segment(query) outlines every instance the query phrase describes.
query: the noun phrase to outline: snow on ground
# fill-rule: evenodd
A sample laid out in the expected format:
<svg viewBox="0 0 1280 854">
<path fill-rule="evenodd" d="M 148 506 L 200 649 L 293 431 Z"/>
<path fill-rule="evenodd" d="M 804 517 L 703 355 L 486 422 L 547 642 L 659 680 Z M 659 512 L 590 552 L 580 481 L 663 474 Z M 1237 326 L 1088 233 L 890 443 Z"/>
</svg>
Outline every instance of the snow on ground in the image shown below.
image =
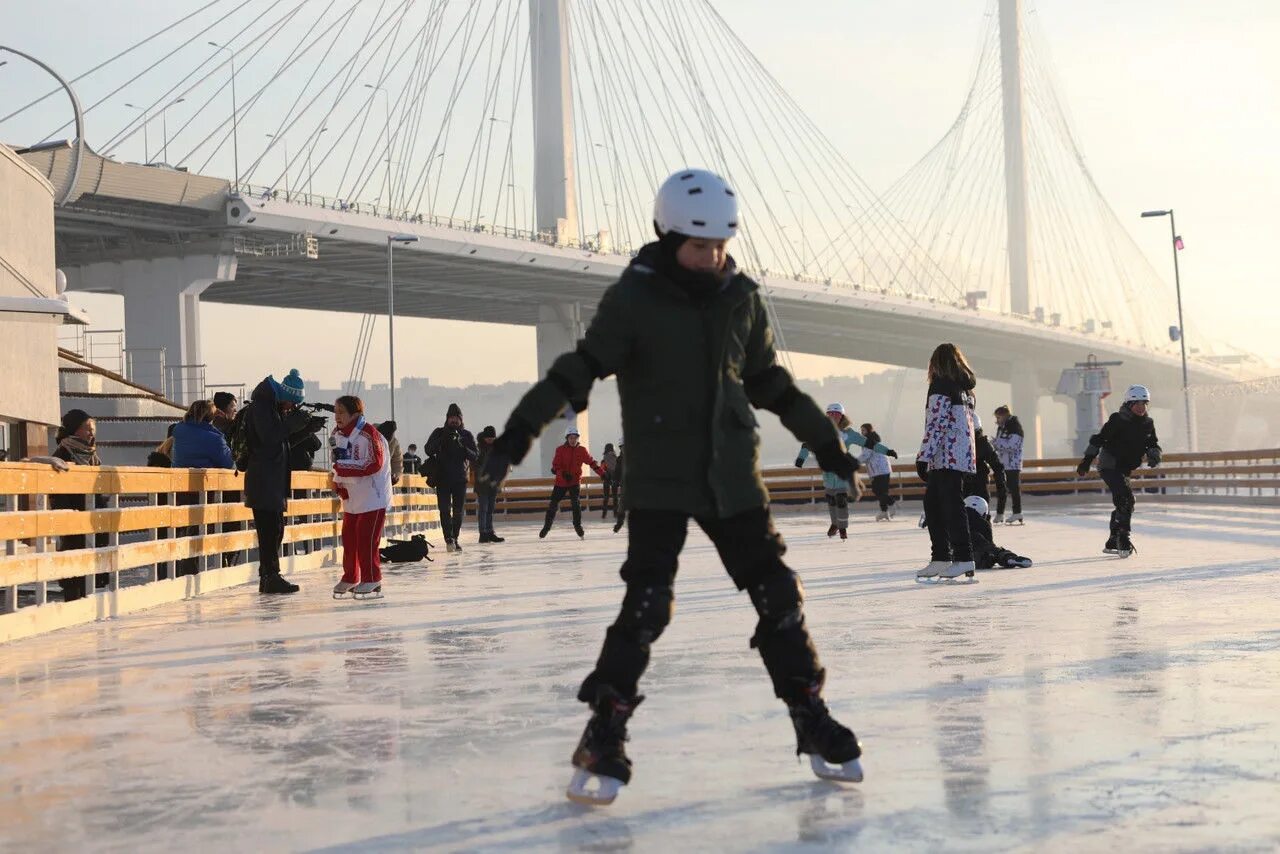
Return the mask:
<svg viewBox="0 0 1280 854">
<path fill-rule="evenodd" d="M 926 850 L 1273 850 L 1280 845 L 1280 713 L 1280 636 L 1275 595 L 1280 539 L 1275 509 L 1156 505 L 1140 496 L 1134 536 L 1141 552 L 1127 561 L 1101 555 L 1107 518 L 1102 506 L 1029 510 L 1027 526 L 998 531 L 1004 544 L 1037 560 L 1034 569 L 986 572 L 975 586 L 924 586 L 912 580 L 928 549 L 911 510 L 893 524 L 875 524 L 860 506 L 848 544 L 827 540 L 825 513 L 786 514 L 778 521 L 807 590 L 809 622 L 829 673 L 832 708 L 864 741 L 866 783 L 845 787 L 816 781 L 795 757 L 791 726 L 748 642 L 755 618 L 746 596 L 735 592 L 702 534 L 692 533 L 678 579 L 676 619 L 658 644 L 629 742 L 637 774 L 612 808 L 592 811 L 564 800 L 571 752 L 587 715 L 573 697 L 619 604 L 622 589 L 616 573 L 626 542 L 596 518 L 580 543 L 564 518 L 545 542 L 528 523 L 502 526 L 509 542 L 388 571 L 387 600 L 366 604 L 330 600 L 333 570 L 303 574 L 296 598 L 264 598 L 248 587 L 0 647 L 0 695 L 5 772 L 0 779 L 0 847 L 9 850 L 512 850 L 768 851 L 795 848 Z"/>
</svg>

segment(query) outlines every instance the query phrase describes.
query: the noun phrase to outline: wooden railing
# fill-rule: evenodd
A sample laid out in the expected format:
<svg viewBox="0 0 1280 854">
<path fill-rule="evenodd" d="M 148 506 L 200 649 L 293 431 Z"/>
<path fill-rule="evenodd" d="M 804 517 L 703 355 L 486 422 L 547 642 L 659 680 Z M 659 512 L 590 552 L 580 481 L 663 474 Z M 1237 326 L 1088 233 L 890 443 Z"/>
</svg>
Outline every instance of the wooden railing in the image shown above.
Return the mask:
<svg viewBox="0 0 1280 854">
<path fill-rule="evenodd" d="M 1167 493 L 1234 496 L 1242 499 L 1280 496 L 1280 448 L 1226 452 L 1166 454 L 1160 468 L 1139 468 L 1130 479 L 1134 489 L 1160 489 Z M 1021 478 L 1023 494 L 1088 495 L 1106 491 L 1095 468 L 1083 478 L 1076 475 L 1077 458 L 1025 460 Z M 811 461 L 803 470 L 790 467 L 766 469 L 763 473 L 773 504 L 817 503 L 825 500 L 821 473 Z M 544 512 L 554 482 L 550 477 L 508 480 L 497 499 L 496 512 L 502 516 Z M 914 462 L 894 464 L 891 476 L 891 493 L 900 499 L 922 499 L 925 486 L 916 475 Z M 603 504 L 603 486 L 599 477 L 583 477 L 582 497 L 584 510 L 600 511 Z M 468 493 L 468 514 L 475 513 L 474 493 Z M 873 500 L 865 473 L 862 480 L 867 488 L 862 500 Z"/>
<path fill-rule="evenodd" d="M 252 529 L 252 512 L 239 501 L 245 478 L 235 472 L 216 470 L 72 466 L 67 472 L 56 471 L 44 463 L 0 463 L 0 611 L 0 641 L 187 597 L 251 580 L 256 574 L 256 534 Z M 341 509 L 339 500 L 328 490 L 325 472 L 297 472 L 292 475 L 293 498 L 288 505 L 282 564 L 285 572 L 336 560 L 340 544 Z M 421 477 L 406 476 L 395 489 L 385 535 L 396 536 L 438 527 L 437 499 Z M 54 602 L 49 585 L 64 579 L 82 579 L 87 596 L 72 602 Z M 106 507 L 82 511 L 49 509 L 54 495 L 84 496 L 87 507 L 94 508 L 99 496 Z M 83 537 L 83 547 L 67 549 L 69 538 Z"/>
</svg>

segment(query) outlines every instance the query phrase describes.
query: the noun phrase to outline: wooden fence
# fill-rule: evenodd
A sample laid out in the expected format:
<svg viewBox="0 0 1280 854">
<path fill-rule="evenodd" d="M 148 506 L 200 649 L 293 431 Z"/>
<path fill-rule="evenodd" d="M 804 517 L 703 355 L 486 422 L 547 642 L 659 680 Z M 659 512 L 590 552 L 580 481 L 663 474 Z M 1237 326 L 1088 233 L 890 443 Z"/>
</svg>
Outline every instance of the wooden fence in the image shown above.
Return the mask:
<svg viewBox="0 0 1280 854">
<path fill-rule="evenodd" d="M 252 512 L 238 500 L 244 477 L 232 471 L 119 467 L 74 467 L 60 473 L 44 463 L 0 463 L 0 541 L 5 545 L 0 560 L 0 642 L 56 628 L 186 598 L 252 580 L 256 575 L 256 534 L 251 528 Z M 340 501 L 327 489 L 327 474 L 320 472 L 293 473 L 294 499 L 288 503 L 282 567 L 286 573 L 336 560 L 341 539 Z M 387 536 L 398 536 L 439 527 L 436 499 L 421 477 L 406 476 L 396 488 L 386 525 Z M 71 602 L 52 601 L 49 585 L 62 579 L 82 579 L 88 596 Z M 85 511 L 48 509 L 51 495 L 82 495 L 91 509 L 99 496 L 106 507 Z M 76 543 L 74 537 L 83 537 L 83 547 L 67 549 Z"/>
</svg>

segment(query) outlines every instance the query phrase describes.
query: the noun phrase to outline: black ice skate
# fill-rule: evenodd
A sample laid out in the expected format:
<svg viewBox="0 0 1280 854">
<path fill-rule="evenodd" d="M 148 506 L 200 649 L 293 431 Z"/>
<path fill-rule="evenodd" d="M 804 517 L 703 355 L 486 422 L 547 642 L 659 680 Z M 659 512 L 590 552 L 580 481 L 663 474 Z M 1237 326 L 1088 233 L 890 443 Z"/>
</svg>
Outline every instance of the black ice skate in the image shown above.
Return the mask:
<svg viewBox="0 0 1280 854">
<path fill-rule="evenodd" d="M 1122 558 L 1127 558 L 1138 551 L 1131 541 L 1127 533 L 1122 533 L 1116 536 L 1116 549 L 1115 554 Z"/>
<path fill-rule="evenodd" d="M 854 733 L 836 721 L 819 695 L 820 685 L 815 685 L 804 699 L 788 706 L 797 737 L 797 755 L 809 754 L 812 772 L 821 779 L 843 782 L 861 782 L 864 774 L 859 761 L 861 749 Z"/>
<path fill-rule="evenodd" d="M 594 710 L 571 760 L 576 769 L 566 792 L 567 798 L 577 803 L 594 806 L 605 806 L 612 803 L 621 787 L 630 781 L 632 764 L 625 751 L 627 720 L 645 697 L 638 696 L 628 701 L 609 689 L 592 705 Z"/>
<path fill-rule="evenodd" d="M 577 535 L 581 539 L 585 539 L 585 531 L 581 525 L 575 525 L 574 529 Z"/>
<path fill-rule="evenodd" d="M 1117 535 L 1112 533 L 1104 545 L 1103 554 L 1117 554 Z"/>
</svg>

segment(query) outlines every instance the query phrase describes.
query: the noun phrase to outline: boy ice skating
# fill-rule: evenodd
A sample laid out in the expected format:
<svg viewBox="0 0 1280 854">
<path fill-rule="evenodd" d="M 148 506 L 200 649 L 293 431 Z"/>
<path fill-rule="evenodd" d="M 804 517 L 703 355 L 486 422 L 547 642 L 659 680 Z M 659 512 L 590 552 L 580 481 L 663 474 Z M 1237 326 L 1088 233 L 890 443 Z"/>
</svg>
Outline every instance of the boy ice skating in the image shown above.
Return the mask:
<svg viewBox="0 0 1280 854">
<path fill-rule="evenodd" d="M 1132 513 L 1135 505 L 1134 495 L 1129 483 L 1130 473 L 1141 465 L 1144 455 L 1152 469 L 1160 464 L 1162 455 L 1153 421 L 1147 413 L 1151 395 L 1144 385 L 1129 386 L 1119 411 L 1113 413 L 1098 434 L 1093 435 L 1077 470 L 1082 477 L 1087 474 L 1095 458 L 1099 460 L 1099 473 L 1111 493 L 1114 506 L 1110 522 L 1110 535 L 1102 551 L 1126 558 L 1136 551 L 1130 538 Z"/>
<path fill-rule="evenodd" d="M 1007 497 L 1012 502 L 1007 524 L 1023 524 L 1020 479 L 1023 462 L 1024 431 L 1017 416 L 1013 415 L 1008 405 L 1001 405 L 994 412 L 997 423 L 997 432 L 992 444 L 1004 468 L 1004 478 L 996 480 L 997 494 L 997 510 L 994 522 L 1000 524 L 1006 521 L 1004 515 Z"/>
<path fill-rule="evenodd" d="M 574 531 L 581 540 L 585 535 L 581 519 L 580 491 L 583 465 L 587 465 L 601 477 L 606 478 L 606 472 L 591 456 L 587 449 L 579 444 L 580 435 L 576 427 L 571 427 L 566 431 L 565 442 L 555 452 L 551 469 L 556 478 L 547 508 L 543 527 L 538 536 L 544 539 L 551 530 L 560 503 L 567 495 L 570 500 Z"/>
<path fill-rule="evenodd" d="M 952 580 L 961 576 L 973 577 L 975 567 L 971 541 L 963 504 L 964 476 L 976 473 L 976 449 L 971 410 L 965 400 L 976 384 L 976 376 L 955 344 L 943 343 L 932 354 L 928 368 L 929 389 L 926 404 L 925 430 L 916 464 L 918 474 L 927 483 L 924 501 L 925 519 L 931 542 L 931 558 L 929 564 L 917 572 L 917 581 L 927 581 L 937 578 Z"/>
<path fill-rule="evenodd" d="M 625 751 L 628 720 L 642 700 L 637 685 L 647 666 L 651 647 L 671 620 L 677 564 L 691 517 L 709 537 L 737 588 L 747 591 L 760 617 L 750 645 L 759 650 L 777 696 L 788 705 L 800 753 L 808 754 L 817 775 L 855 781 L 862 779 L 857 738 L 831 716 L 821 696 L 825 675 L 805 624 L 801 584 L 782 559 L 785 548 L 772 523 L 759 466 L 759 440 L 753 407 L 773 411 L 793 434 L 813 449 L 820 466 L 847 481 L 858 468 L 831 422 L 777 362 L 769 319 L 759 285 L 738 271 L 725 246 L 738 230 L 737 198 L 721 177 L 701 169 L 686 169 L 668 177 L 658 192 L 653 217 L 659 240 L 643 247 L 616 284 L 605 292 L 589 328 L 575 351 L 561 356 L 516 407 L 483 475 L 497 482 L 526 454 L 534 437 L 573 401 L 580 410 L 594 381 L 616 374 L 629 453 L 623 490 L 629 516 L 627 558 L 620 571 L 626 586 L 620 613 L 608 631 L 594 670 L 585 679 L 577 696 L 594 711 L 571 760 L 576 770 L 568 792 L 570 799 L 593 804 L 609 804 L 631 776 L 632 764 Z"/>
<path fill-rule="evenodd" d="M 1030 559 L 998 546 L 994 543 L 993 530 L 990 520 L 988 500 L 980 496 L 972 495 L 963 500 L 972 542 L 976 569 L 981 570 L 993 569 L 997 566 L 1004 568 L 1026 568 L 1033 565 Z"/>
<path fill-rule="evenodd" d="M 823 477 L 825 494 L 831 523 L 827 533 L 828 538 L 839 534 L 841 540 L 846 540 L 852 487 L 851 483 L 830 472 L 824 472 Z M 879 443 L 879 439 L 869 443 L 867 439 L 861 432 L 853 430 L 842 404 L 837 402 L 827 405 L 826 415 L 835 425 L 847 447 L 857 446 L 867 448 L 860 462 L 867 462 L 869 453 L 884 460 L 886 455 L 896 457 L 896 452 Z M 808 447 L 803 444 L 795 462 L 796 468 L 802 468 L 809 455 Z"/>
</svg>

